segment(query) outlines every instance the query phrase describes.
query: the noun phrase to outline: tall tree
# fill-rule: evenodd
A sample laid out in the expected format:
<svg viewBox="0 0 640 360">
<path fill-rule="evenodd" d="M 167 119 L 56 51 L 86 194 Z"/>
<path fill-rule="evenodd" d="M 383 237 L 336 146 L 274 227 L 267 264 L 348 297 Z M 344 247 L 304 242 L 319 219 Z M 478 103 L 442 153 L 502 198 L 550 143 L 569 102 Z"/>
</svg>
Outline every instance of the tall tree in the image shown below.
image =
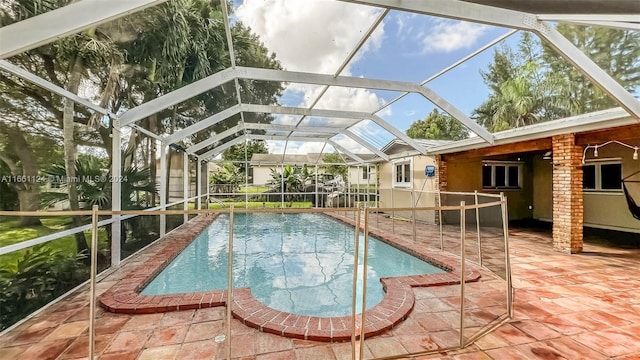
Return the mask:
<svg viewBox="0 0 640 360">
<path fill-rule="evenodd" d="M 6 181 L 16 192 L 18 196 L 19 206 L 20 211 L 37 211 L 39 207 L 39 188 L 41 184 L 38 180 L 38 163 L 34 152 L 22 132 L 15 127 L 8 126 L 0 122 L 0 134 L 0 138 L 4 138 L 2 143 L 10 145 L 7 149 L 4 145 L 0 145 L 0 162 L 3 162 L 9 169 L 11 174 L 10 181 Z M 39 217 L 24 216 L 20 218 L 20 225 L 26 226 L 41 225 Z"/>
<path fill-rule="evenodd" d="M 492 132 L 609 108 L 615 106 L 615 102 L 546 44 L 542 44 L 529 33 L 523 33 L 516 52 L 506 47 L 496 49 L 493 62 L 481 75 L 491 91 L 489 98 L 474 110 L 474 115 L 479 123 Z M 559 24 L 557 29 L 630 92 L 636 92 L 640 84 L 640 36 L 637 32 L 612 29 L 563 24 Z"/>
<path fill-rule="evenodd" d="M 440 113 L 438 109 L 434 109 L 425 119 L 414 121 L 406 132 L 409 137 L 417 139 L 429 139 L 452 140 L 460 140 L 468 137 L 468 130 L 463 126 L 461 122 L 449 115 L 444 113 Z"/>
<path fill-rule="evenodd" d="M 268 154 L 268 147 L 264 141 L 252 140 L 250 141 L 235 145 L 223 152 L 222 157 L 224 161 L 233 161 L 235 167 L 237 167 L 239 172 L 244 174 L 246 168 L 244 160 L 251 161 L 253 154 Z M 249 166 L 249 171 L 252 169 Z"/>
</svg>

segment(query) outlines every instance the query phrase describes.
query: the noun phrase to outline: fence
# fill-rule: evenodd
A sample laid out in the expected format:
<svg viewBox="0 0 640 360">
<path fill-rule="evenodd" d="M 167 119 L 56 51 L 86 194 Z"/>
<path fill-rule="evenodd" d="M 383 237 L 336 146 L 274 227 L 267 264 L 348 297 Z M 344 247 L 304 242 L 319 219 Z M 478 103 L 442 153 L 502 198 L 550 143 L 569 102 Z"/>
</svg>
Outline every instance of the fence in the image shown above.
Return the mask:
<svg viewBox="0 0 640 360">
<path fill-rule="evenodd" d="M 457 333 L 458 338 L 455 344 L 447 340 L 432 349 L 392 355 L 384 358 L 395 358 L 420 355 L 463 348 L 512 317 L 512 292 L 508 244 L 507 207 L 506 198 L 502 195 L 471 193 L 436 193 L 423 192 L 420 196 L 435 196 L 428 201 L 436 202 L 438 206 L 414 206 L 420 203 L 415 193 L 410 194 L 414 200 L 409 207 L 349 207 L 326 209 L 295 209 L 283 207 L 274 209 L 236 208 L 232 202 L 227 207 L 216 209 L 189 209 L 188 202 L 202 203 L 202 196 L 166 205 L 167 210 L 155 208 L 142 211 L 102 211 L 94 207 L 93 211 L 54 212 L 0 212 L 0 216 L 91 216 L 91 223 L 55 234 L 0 248 L 0 255 L 19 251 L 89 229 L 91 236 L 90 271 L 89 281 L 90 303 L 89 354 L 91 359 L 94 352 L 95 324 L 95 287 L 99 264 L 98 257 L 100 228 L 141 218 L 156 219 L 150 222 L 172 229 L 174 225 L 185 222 L 191 217 L 202 214 L 225 213 L 229 215 L 228 245 L 228 269 L 226 347 L 228 359 L 231 353 L 231 306 L 234 296 L 232 273 L 234 252 L 234 213 L 281 213 L 304 212 L 330 214 L 354 225 L 354 254 L 352 292 L 356 295 L 358 278 L 362 277 L 362 297 L 361 308 L 366 310 L 367 271 L 358 272 L 361 252 L 362 269 L 368 269 L 370 235 L 388 232 L 398 245 L 418 249 L 425 247 L 434 248 L 457 259 L 456 271 L 452 272 L 458 275 L 457 285 L 438 287 L 413 288 L 417 292 L 427 292 L 437 298 L 450 299 L 452 303 L 459 302 L 457 324 L 450 324 L 449 334 Z M 350 319 L 352 358 L 364 356 L 367 337 L 367 327 L 371 322 L 366 316 L 373 316 L 368 310 L 356 315 L 356 296 L 352 296 L 352 306 Z M 489 311 L 494 316 L 478 320 L 478 312 L 486 310 L 478 303 L 473 303 L 474 297 L 482 298 L 493 297 L 496 305 Z M 483 225 L 484 211 L 500 214 L 502 227 Z M 470 266 L 487 279 L 481 284 L 469 283 Z M 463 200 L 455 206 L 448 203 L 460 197 L 475 200 L 470 204 Z M 112 243 L 110 249 L 117 249 L 118 264 L 122 249 Z M 487 288 L 496 289 L 496 293 L 487 294 Z M 169 209 L 180 205 L 183 209 Z M 442 297 L 441 289 L 448 296 Z M 99 219 L 110 215 L 111 219 Z M 101 272 L 107 274 L 110 267 Z M 164 233 L 163 229 L 159 229 L 158 234 Z M 192 207 L 203 207 L 195 203 Z M 149 245 L 141 241 L 140 246 Z M 498 296 L 505 300 L 500 303 Z M 124 255 L 134 254 L 135 250 Z M 454 225 L 452 219 L 458 219 Z"/>
</svg>

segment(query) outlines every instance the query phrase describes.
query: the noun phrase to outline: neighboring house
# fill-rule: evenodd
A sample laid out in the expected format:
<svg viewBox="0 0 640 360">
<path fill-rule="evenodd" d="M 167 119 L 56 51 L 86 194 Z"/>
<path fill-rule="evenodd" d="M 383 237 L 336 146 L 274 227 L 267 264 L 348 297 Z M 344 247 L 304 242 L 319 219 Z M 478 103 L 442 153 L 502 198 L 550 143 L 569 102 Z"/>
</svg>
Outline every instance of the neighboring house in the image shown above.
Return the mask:
<svg viewBox="0 0 640 360">
<path fill-rule="evenodd" d="M 167 202 L 170 203 L 184 199 L 183 169 L 184 166 L 183 161 L 183 152 L 173 152 L 171 156 L 170 174 L 168 186 L 168 197 Z M 197 192 L 196 185 L 196 167 L 195 162 L 191 159 L 189 159 L 189 168 L 190 172 L 189 177 L 189 192 L 188 197 L 196 196 Z M 204 176 L 200 178 L 203 182 L 202 189 L 204 195 L 207 191 L 208 174 L 217 170 L 219 166 L 213 162 L 209 162 L 206 167 L 203 165 L 202 170 Z M 159 189 L 160 179 L 160 162 L 159 158 L 156 162 L 156 180 Z"/>
<path fill-rule="evenodd" d="M 424 162 L 433 161 L 437 169 L 437 180 L 426 183 L 429 189 L 456 192 L 467 192 L 504 193 L 508 199 L 510 221 L 534 219 L 553 223 L 554 250 L 570 253 L 582 252 L 584 227 L 590 227 L 640 233 L 640 221 L 632 216 L 620 180 L 640 170 L 637 149 L 640 145 L 640 123 L 620 108 L 616 108 L 494 133 L 496 142 L 492 145 L 477 137 L 428 147 L 428 157 L 409 156 L 405 158 L 396 158 L 382 168 L 381 184 L 393 182 L 393 187 L 408 186 L 414 189 L 420 185 L 419 173 Z M 409 173 L 414 175 L 408 184 L 404 184 L 406 177 L 396 176 L 402 161 L 409 164 Z M 629 194 L 638 202 L 640 198 L 640 183 L 628 183 Z M 490 223 L 499 221 L 499 215 L 488 212 L 480 216 L 481 220 Z M 453 212 L 444 217 L 444 222 L 456 223 L 457 219 Z M 447 198 L 450 205 L 460 199 Z M 640 173 L 635 179 L 640 181 Z"/>
<path fill-rule="evenodd" d="M 411 147 L 401 140 L 395 139 L 380 150 L 390 156 L 390 161 L 379 163 L 380 174 L 379 207 L 383 208 L 400 207 L 409 207 L 413 204 L 417 207 L 434 207 L 438 205 L 435 193 L 438 189 L 437 176 L 429 177 L 425 174 L 425 169 L 428 165 L 435 166 L 436 158 L 431 155 L 420 155 Z M 415 212 L 416 220 L 435 225 L 437 219 L 435 211 Z M 416 142 L 426 148 L 451 143 L 451 141 L 433 140 L 416 140 Z M 411 218 L 413 214 L 409 211 L 396 211 L 393 216 Z"/>
<path fill-rule="evenodd" d="M 326 172 L 321 168 L 325 163 L 321 160 L 325 154 L 313 153 L 311 154 L 288 154 L 283 156 L 282 154 L 253 154 L 251 161 L 251 176 L 250 183 L 257 185 L 263 185 L 272 182 L 272 170 L 282 173 L 282 166 L 291 165 L 301 166 L 306 165 L 315 173 L 317 164 L 318 168 L 318 175 Z M 348 169 L 348 182 L 353 186 L 367 184 L 367 179 L 369 180 L 369 184 L 374 185 L 376 180 L 376 166 L 372 165 L 368 167 L 365 163 L 364 165 L 350 165 Z M 372 159 L 375 155 L 367 154 L 357 154 L 364 160 Z M 352 161 L 349 157 L 346 161 Z"/>
</svg>

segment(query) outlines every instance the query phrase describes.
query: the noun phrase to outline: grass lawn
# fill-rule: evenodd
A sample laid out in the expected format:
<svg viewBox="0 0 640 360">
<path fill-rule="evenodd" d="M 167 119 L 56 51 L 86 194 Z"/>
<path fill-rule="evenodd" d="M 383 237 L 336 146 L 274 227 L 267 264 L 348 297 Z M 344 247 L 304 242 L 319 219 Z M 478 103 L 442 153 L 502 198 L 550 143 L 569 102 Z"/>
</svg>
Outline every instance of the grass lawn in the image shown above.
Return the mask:
<svg viewBox="0 0 640 360">
<path fill-rule="evenodd" d="M 273 188 L 265 186 L 249 186 L 247 187 L 240 187 L 238 191 L 238 193 L 244 194 L 246 188 L 246 193 L 252 194 L 263 193 Z"/>
<path fill-rule="evenodd" d="M 19 219 L 0 218 L 0 247 L 2 247 L 58 232 L 66 229 L 71 222 L 70 216 L 57 216 L 55 217 L 41 217 L 42 225 L 25 227 L 19 226 Z M 45 246 L 54 249 L 59 249 L 68 254 L 75 254 L 76 250 L 75 236 L 70 235 L 48 242 Z M 23 255 L 27 249 L 21 250 L 0 256 L 0 265 L 3 266 L 16 263 Z M 100 228 L 99 235 L 100 248 L 107 246 L 107 232 Z M 91 236 L 91 232 L 86 230 L 85 235 L 89 243 Z"/>
</svg>

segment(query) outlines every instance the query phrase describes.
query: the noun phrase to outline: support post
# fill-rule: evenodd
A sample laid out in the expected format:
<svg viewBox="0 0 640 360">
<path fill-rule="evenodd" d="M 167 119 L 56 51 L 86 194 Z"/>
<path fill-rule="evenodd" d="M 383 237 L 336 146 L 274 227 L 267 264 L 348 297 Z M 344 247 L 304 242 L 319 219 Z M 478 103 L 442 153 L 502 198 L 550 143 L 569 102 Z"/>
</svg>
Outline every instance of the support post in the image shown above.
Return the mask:
<svg viewBox="0 0 640 360">
<path fill-rule="evenodd" d="M 89 359 L 93 360 L 95 351 L 95 319 L 96 297 L 96 287 L 97 265 L 98 239 L 98 205 L 93 205 L 92 209 L 91 254 L 90 294 L 89 315 Z"/>
<path fill-rule="evenodd" d="M 196 157 L 197 161 L 196 169 L 197 173 L 197 177 L 198 181 L 196 186 L 197 192 L 197 209 L 200 210 L 202 209 L 202 185 L 203 181 L 202 168 L 202 163 L 200 159 Z"/>
<path fill-rule="evenodd" d="M 507 199 L 503 192 L 500 194 L 503 225 L 504 244 L 505 260 L 505 276 L 507 291 L 507 310 L 509 318 L 513 318 L 513 293 L 512 284 L 510 263 L 508 231 L 508 216 Z"/>
<path fill-rule="evenodd" d="M 315 206 L 318 207 L 319 207 L 319 203 L 318 184 L 318 166 L 316 162 L 315 167 Z"/>
<path fill-rule="evenodd" d="M 391 201 L 392 213 L 391 217 L 392 227 L 392 233 L 395 234 L 395 213 L 394 194 L 394 190 L 392 186 L 391 191 Z"/>
<path fill-rule="evenodd" d="M 351 338 L 352 354 L 352 359 L 356 359 L 356 346 L 355 344 L 358 331 L 356 328 L 357 324 L 356 318 L 357 294 L 358 263 L 359 259 L 359 242 L 360 226 L 361 216 L 359 208 L 356 213 L 356 222 L 354 238 L 354 266 L 352 289 L 352 311 L 351 316 L 352 334 Z"/>
<path fill-rule="evenodd" d="M 228 231 L 229 235 L 228 240 L 228 250 L 227 287 L 226 312 L 226 337 L 227 344 L 226 348 L 227 354 L 227 359 L 231 359 L 231 326 L 232 314 L 231 310 L 233 298 L 233 248 L 234 236 L 233 232 L 234 216 L 234 205 L 232 201 L 230 204 L 229 219 L 229 227 Z"/>
<path fill-rule="evenodd" d="M 439 189 L 437 193 L 438 197 L 438 204 L 439 224 L 440 244 L 440 248 L 442 252 L 444 249 L 443 225 L 442 209 L 442 205 L 441 192 Z"/>
<path fill-rule="evenodd" d="M 411 218 L 412 226 L 412 238 L 413 242 L 416 242 L 417 235 L 416 222 L 416 214 L 415 210 L 416 204 L 414 191 L 413 186 L 413 184 L 411 190 L 410 194 L 411 196 L 412 210 L 412 214 Z"/>
<path fill-rule="evenodd" d="M 248 141 L 246 139 L 245 141 L 244 147 L 245 163 L 244 161 L 245 169 L 245 208 L 248 208 L 248 174 L 249 162 L 247 158 L 248 157 L 247 152 Z"/>
<path fill-rule="evenodd" d="M 480 230 L 479 211 L 479 207 L 477 206 L 479 203 L 479 199 L 478 192 L 476 189 L 474 192 L 476 209 L 475 207 L 476 226 L 477 234 L 477 243 L 478 249 L 479 265 L 482 266 L 483 264 L 482 255 L 481 234 Z"/>
<path fill-rule="evenodd" d="M 183 210 L 189 210 L 188 198 L 189 200 L 189 163 L 188 154 L 185 152 L 183 152 L 183 201 L 184 199 L 183 206 Z M 188 215 L 186 212 L 183 216 L 183 223 L 188 222 Z"/>
<path fill-rule="evenodd" d="M 166 210 L 167 198 L 167 153 L 168 147 L 165 142 L 161 142 L 160 149 L 160 206 L 160 210 Z M 166 232 L 166 217 L 165 213 L 160 215 L 159 229 L 159 233 L 160 237 L 164 236 Z"/>
<path fill-rule="evenodd" d="M 465 279 L 466 271 L 465 266 L 466 264 L 465 257 L 466 217 L 466 210 L 465 203 L 463 200 L 460 204 L 460 209 L 461 247 L 461 262 L 460 271 L 461 275 L 460 282 L 460 349 L 465 347 L 464 338 L 464 323 L 465 291 Z"/>
<path fill-rule="evenodd" d="M 364 240 L 363 257 L 363 261 L 362 284 L 362 299 L 361 316 L 360 347 L 360 358 L 362 358 L 364 353 L 366 323 L 365 319 L 367 283 L 367 274 L 368 260 L 369 230 L 369 208 L 365 206 L 364 211 Z"/>
<path fill-rule="evenodd" d="M 121 159 L 122 161 L 121 148 L 121 129 L 119 120 L 114 120 L 112 130 L 112 167 L 111 171 L 114 179 L 120 179 L 122 171 Z M 121 215 L 117 214 L 112 215 L 113 222 L 111 225 L 111 265 L 115 267 L 119 265 L 121 260 L 121 228 L 122 226 Z M 111 185 L 112 197 L 112 211 L 121 211 L 121 182 L 117 181 L 113 181 Z"/>
</svg>

